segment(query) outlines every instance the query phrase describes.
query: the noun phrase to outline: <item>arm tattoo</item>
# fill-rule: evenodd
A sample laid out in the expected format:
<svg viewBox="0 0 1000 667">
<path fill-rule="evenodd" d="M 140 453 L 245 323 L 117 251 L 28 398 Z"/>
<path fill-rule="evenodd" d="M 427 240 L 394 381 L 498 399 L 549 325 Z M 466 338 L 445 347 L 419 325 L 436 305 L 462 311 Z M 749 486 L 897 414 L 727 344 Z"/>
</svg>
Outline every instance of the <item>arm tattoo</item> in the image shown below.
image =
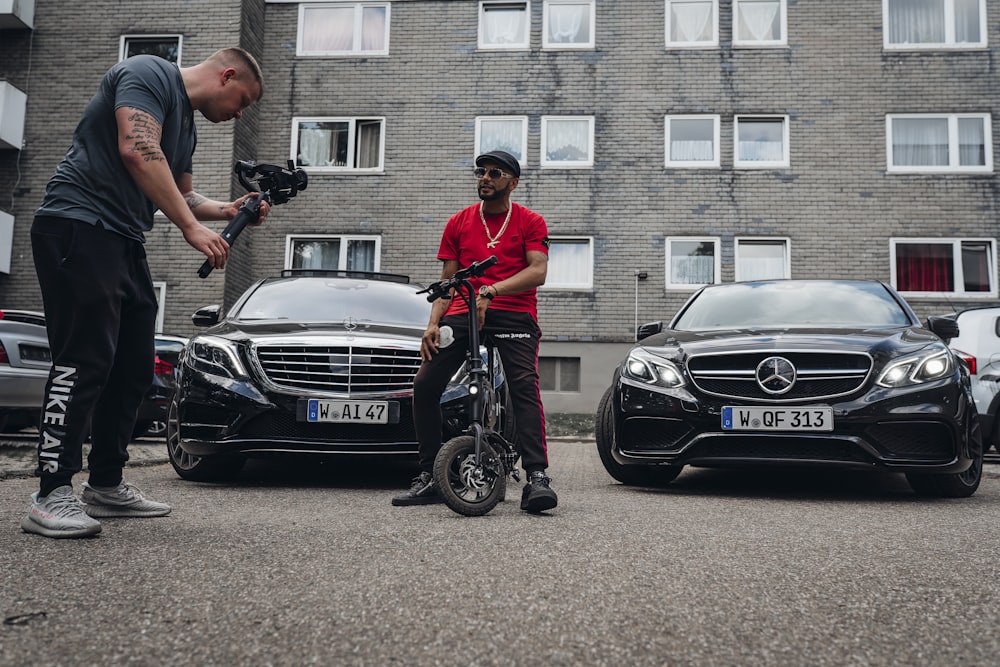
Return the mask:
<svg viewBox="0 0 1000 667">
<path fill-rule="evenodd" d="M 164 161 L 165 157 L 160 147 L 161 134 L 162 130 L 160 124 L 149 113 L 130 107 L 129 111 L 131 112 L 127 118 L 129 124 L 125 138 L 129 143 L 130 152 L 137 154 L 146 162 L 157 161 Z"/>
<path fill-rule="evenodd" d="M 185 200 L 190 209 L 195 209 L 200 205 L 208 201 L 207 198 L 195 192 L 190 192 L 184 195 Z"/>
</svg>

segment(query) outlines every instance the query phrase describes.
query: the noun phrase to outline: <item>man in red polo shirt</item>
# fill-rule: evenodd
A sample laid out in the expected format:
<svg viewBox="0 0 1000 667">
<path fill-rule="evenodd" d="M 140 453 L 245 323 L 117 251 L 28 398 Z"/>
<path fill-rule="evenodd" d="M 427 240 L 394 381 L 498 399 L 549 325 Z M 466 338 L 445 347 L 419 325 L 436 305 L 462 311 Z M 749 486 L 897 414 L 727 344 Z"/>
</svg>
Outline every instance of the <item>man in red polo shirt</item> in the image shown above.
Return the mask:
<svg viewBox="0 0 1000 667">
<path fill-rule="evenodd" d="M 472 283 L 479 289 L 476 304 L 482 333 L 491 335 L 503 362 L 517 425 L 517 440 L 527 481 L 522 493 L 521 509 L 537 514 L 556 507 L 557 497 L 545 472 L 548 464 L 543 413 L 538 384 L 537 359 L 541 333 L 537 320 L 536 288 L 546 280 L 549 242 L 546 223 L 540 215 L 509 200 L 518 184 L 521 170 L 518 160 L 505 151 L 491 151 L 475 158 L 479 202 L 455 214 L 446 224 L 437 258 L 444 262 L 441 279 L 449 279 L 458 269 L 496 254 L 499 261 Z M 414 380 L 413 416 L 419 443 L 420 475 L 414 479 L 410 489 L 392 499 L 392 505 L 403 506 L 444 502 L 431 471 L 441 445 L 442 419 L 439 400 L 449 380 L 465 360 L 468 330 L 467 309 L 462 299 L 435 300 L 421 347 L 422 364 Z M 452 328 L 454 341 L 442 347 L 440 328 L 446 325 Z"/>
</svg>

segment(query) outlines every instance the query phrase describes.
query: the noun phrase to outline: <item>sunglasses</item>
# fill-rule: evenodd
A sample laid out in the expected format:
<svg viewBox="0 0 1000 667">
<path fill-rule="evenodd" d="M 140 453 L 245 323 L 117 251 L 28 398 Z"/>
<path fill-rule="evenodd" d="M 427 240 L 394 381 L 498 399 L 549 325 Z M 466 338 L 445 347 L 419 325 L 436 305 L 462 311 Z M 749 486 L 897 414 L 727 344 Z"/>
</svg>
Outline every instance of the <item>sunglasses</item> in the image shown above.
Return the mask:
<svg viewBox="0 0 1000 667">
<path fill-rule="evenodd" d="M 477 167 L 473 169 L 473 173 L 476 178 L 482 178 L 487 175 L 493 180 L 498 179 L 502 177 L 507 178 L 513 178 L 514 176 L 498 168 L 492 168 L 488 169 L 481 167 Z"/>
</svg>

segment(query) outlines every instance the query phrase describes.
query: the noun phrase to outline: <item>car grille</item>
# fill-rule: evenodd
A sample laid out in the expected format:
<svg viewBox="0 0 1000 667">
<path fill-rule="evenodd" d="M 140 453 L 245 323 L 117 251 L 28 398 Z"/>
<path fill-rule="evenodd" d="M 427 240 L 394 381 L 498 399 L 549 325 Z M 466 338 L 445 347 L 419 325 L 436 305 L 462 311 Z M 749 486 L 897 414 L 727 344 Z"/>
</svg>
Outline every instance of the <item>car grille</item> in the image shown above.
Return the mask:
<svg viewBox="0 0 1000 667">
<path fill-rule="evenodd" d="M 688 423 L 678 419 L 656 418 L 647 418 L 626 419 L 622 425 L 621 442 L 629 443 L 628 450 L 674 450 L 681 445 L 685 436 L 691 432 L 692 428 Z"/>
<path fill-rule="evenodd" d="M 938 422 L 900 422 L 896 421 L 876 424 L 868 429 L 866 434 L 890 457 L 924 461 L 948 461 L 956 456 L 956 448 L 951 429 L 945 424 Z"/>
<path fill-rule="evenodd" d="M 716 396 L 767 402 L 783 402 L 827 399 L 852 393 L 862 388 L 871 370 L 872 362 L 868 355 L 857 353 L 797 352 L 767 350 L 735 354 L 694 356 L 687 361 L 687 368 L 692 381 L 700 391 Z M 766 393 L 757 381 L 756 370 L 762 361 L 773 356 L 783 357 L 794 365 L 797 373 L 796 381 L 790 390 L 780 395 Z"/>
<path fill-rule="evenodd" d="M 798 437 L 741 436 L 737 438 L 729 437 L 711 437 L 700 440 L 688 452 L 688 461 L 693 463 L 731 459 L 750 459 L 788 461 L 867 462 L 872 460 L 850 441 L 833 439 Z"/>
<path fill-rule="evenodd" d="M 271 346 L 263 345 L 256 348 L 257 361 L 268 382 L 277 387 L 302 390 L 349 394 L 397 393 L 411 390 L 413 379 L 421 362 L 418 350 L 413 350 L 344 346 Z"/>
<path fill-rule="evenodd" d="M 239 431 L 239 438 L 279 441 L 313 441 L 325 443 L 331 446 L 344 443 L 391 445 L 405 446 L 415 451 L 416 437 L 410 408 L 400 411 L 400 422 L 395 424 L 367 424 L 313 423 L 299 422 L 289 413 L 276 411 L 264 413 L 248 421 Z"/>
</svg>

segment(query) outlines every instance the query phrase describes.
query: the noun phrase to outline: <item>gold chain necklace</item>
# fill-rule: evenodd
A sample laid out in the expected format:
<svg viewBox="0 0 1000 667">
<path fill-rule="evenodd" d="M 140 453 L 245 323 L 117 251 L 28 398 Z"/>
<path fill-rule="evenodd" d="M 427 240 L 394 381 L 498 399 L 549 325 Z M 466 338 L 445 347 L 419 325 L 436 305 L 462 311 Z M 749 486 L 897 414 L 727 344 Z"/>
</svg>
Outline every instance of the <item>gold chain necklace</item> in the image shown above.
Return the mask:
<svg viewBox="0 0 1000 667">
<path fill-rule="evenodd" d="M 485 202 L 481 202 L 479 214 L 486 234 L 488 239 L 487 247 L 492 249 L 496 247 L 500 238 L 504 233 L 507 227 L 511 217 L 513 205 L 511 203 L 509 207 L 504 221 L 498 233 L 494 236 L 491 235 L 485 218 L 484 209 Z"/>
</svg>

